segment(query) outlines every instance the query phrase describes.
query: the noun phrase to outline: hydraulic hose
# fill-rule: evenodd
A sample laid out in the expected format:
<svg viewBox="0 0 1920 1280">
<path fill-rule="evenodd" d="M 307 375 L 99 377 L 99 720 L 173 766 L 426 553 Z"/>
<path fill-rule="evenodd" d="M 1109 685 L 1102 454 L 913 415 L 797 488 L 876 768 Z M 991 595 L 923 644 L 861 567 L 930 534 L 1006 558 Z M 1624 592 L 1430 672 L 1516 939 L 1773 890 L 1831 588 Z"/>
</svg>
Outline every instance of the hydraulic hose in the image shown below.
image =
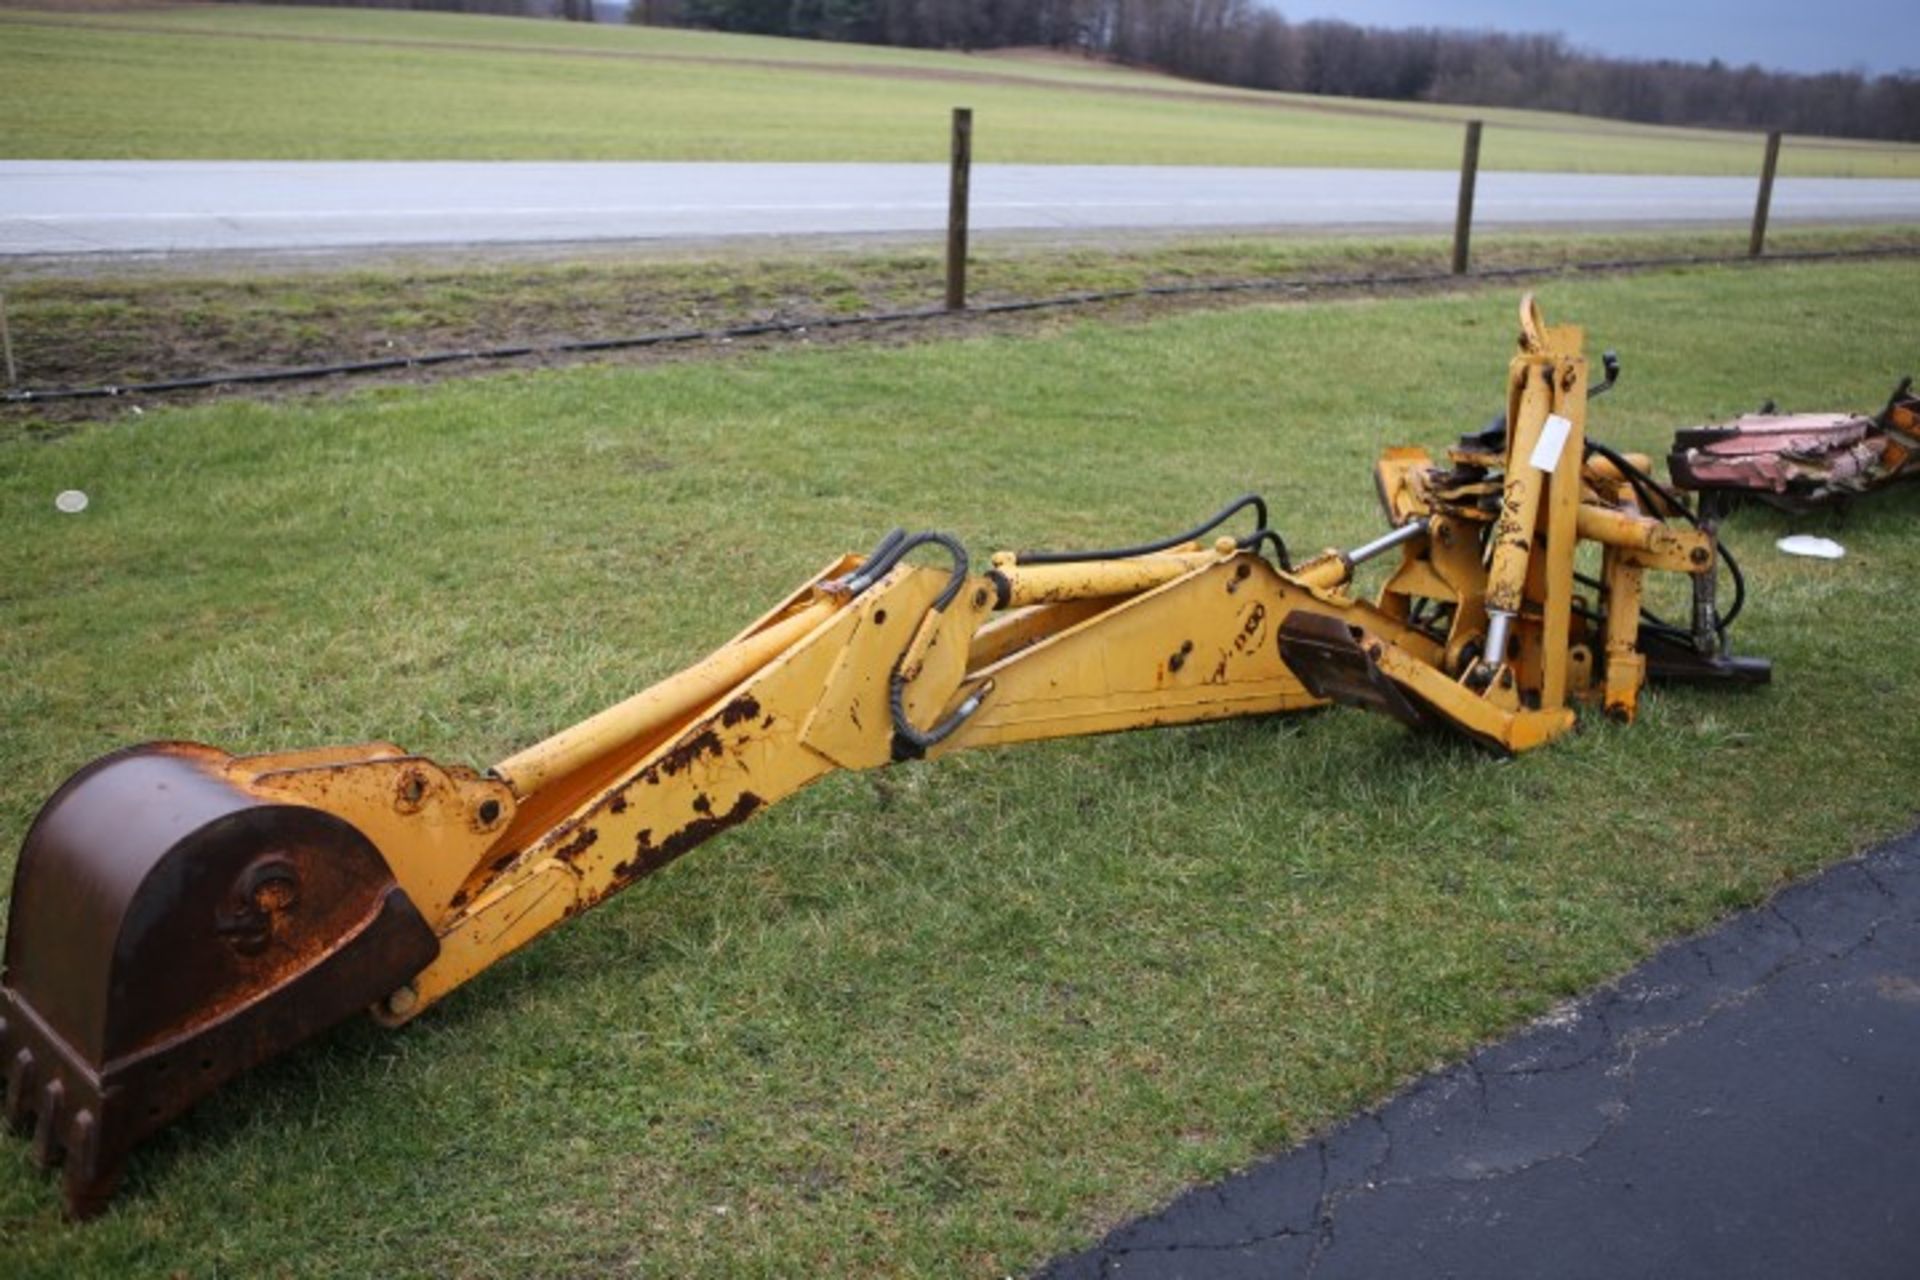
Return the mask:
<svg viewBox="0 0 1920 1280">
<path fill-rule="evenodd" d="M 1161 552 L 1202 538 L 1243 510 L 1252 507 L 1255 513 L 1257 528 L 1254 538 L 1259 539 L 1259 532 L 1268 530 L 1268 510 L 1264 497 L 1250 492 L 1234 500 L 1204 522 L 1184 532 L 1151 542 L 1125 547 L 1086 551 L 1028 551 L 1017 553 L 1016 564 L 1059 564 L 1131 558 Z"/>
</svg>

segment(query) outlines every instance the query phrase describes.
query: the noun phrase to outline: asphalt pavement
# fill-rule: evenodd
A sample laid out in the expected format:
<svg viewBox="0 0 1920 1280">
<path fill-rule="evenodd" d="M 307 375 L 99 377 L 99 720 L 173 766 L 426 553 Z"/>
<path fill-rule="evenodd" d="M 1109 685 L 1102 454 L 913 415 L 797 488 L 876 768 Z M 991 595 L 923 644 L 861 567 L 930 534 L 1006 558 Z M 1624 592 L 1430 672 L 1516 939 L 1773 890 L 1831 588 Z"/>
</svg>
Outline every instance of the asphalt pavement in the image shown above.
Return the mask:
<svg viewBox="0 0 1920 1280">
<path fill-rule="evenodd" d="M 689 239 L 751 235 L 859 235 L 932 232 L 945 228 L 947 169 L 938 164 L 0 161 L 0 256 L 257 251 Z M 982 164 L 973 168 L 971 226 L 982 231 L 1196 230 L 1240 227 L 1413 230 L 1451 226 L 1459 179 L 1451 171 Z M 1479 179 L 1475 218 L 1480 226 L 1622 225 L 1739 222 L 1751 216 L 1757 183 L 1750 178 L 1484 172 Z M 1773 195 L 1774 222 L 1920 220 L 1920 180 L 1782 178 Z"/>
<path fill-rule="evenodd" d="M 1206 1280 L 1373 1277 L 1534 1278 L 1740 1277 L 1744 1280 L 1907 1280 L 1920 1275 L 1920 832 L 1793 886 L 1708 933 L 1674 943 L 1620 981 L 1454 1067 L 1424 1077 L 1388 1103 L 1303 1146 L 1184 1197 L 1041 1273 L 1049 1280 Z"/>
</svg>

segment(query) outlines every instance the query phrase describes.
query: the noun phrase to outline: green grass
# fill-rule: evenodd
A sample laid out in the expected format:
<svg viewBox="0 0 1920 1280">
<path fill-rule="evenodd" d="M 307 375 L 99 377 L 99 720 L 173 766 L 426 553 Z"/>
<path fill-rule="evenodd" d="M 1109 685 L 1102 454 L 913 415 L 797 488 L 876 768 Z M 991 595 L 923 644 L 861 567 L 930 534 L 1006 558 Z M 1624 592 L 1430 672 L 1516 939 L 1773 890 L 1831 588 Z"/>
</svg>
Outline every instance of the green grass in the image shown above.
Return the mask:
<svg viewBox="0 0 1920 1280">
<path fill-rule="evenodd" d="M 531 159 L 936 161 L 945 157 L 947 110 L 961 103 L 977 109 L 977 157 L 984 161 L 1447 167 L 1458 164 L 1460 120 L 1475 114 L 1491 121 L 1483 158 L 1489 168 L 1752 174 L 1758 166 L 1757 139 L 1718 131 L 1656 128 L 1563 115 L 1242 92 L 1112 67 L 677 31 L 436 14 L 220 5 L 72 15 L 0 10 L 0 149 L 13 158 Z M 1787 174 L 1920 175 L 1920 147 L 1794 138 L 1782 156 Z"/>
<path fill-rule="evenodd" d="M 145 1149 L 114 1212 L 82 1230 L 63 1226 L 21 1143 L 0 1148 L 0 1274 L 1002 1275 L 1380 1098 L 1402 1080 L 1627 967 L 1663 940 L 1913 821 L 1920 687 L 1901 637 L 1920 632 L 1920 489 L 1864 501 L 1844 523 L 1743 512 L 1729 530 L 1755 592 L 1739 639 L 1780 664 L 1768 690 L 1661 689 L 1631 729 L 1595 722 L 1556 747 L 1508 762 L 1353 712 L 1039 745 L 824 782 L 500 965 L 402 1033 L 356 1025 L 253 1075 Z M 10 857 L 39 798 L 89 756 L 136 738 L 181 736 L 247 749 L 388 737 L 453 761 L 487 762 L 696 656 L 832 555 L 900 522 L 956 530 L 972 547 L 1125 540 L 1178 526 L 1245 487 L 1265 490 L 1297 548 L 1353 543 L 1378 531 L 1368 468 L 1385 443 L 1444 444 L 1498 404 L 1514 323 L 1509 291 L 1191 314 L 1131 327 L 1065 322 L 1041 336 L 791 354 L 657 368 L 547 371 L 278 407 L 235 401 L 0 442 L 0 848 Z M 1792 407 L 1870 404 L 1914 356 L 1907 329 L 1871 318 L 1920 285 L 1911 263 L 1682 272 L 1548 286 L 1546 310 L 1623 353 L 1627 374 L 1593 426 L 1615 444 L 1656 451 L 1673 428 L 1776 397 Z M 1798 528 L 1837 533 L 1850 552 L 1839 564 L 1782 558 L 1772 540 Z M 84 516 L 57 515 L 52 495 L 74 485 L 94 498 Z"/>
</svg>

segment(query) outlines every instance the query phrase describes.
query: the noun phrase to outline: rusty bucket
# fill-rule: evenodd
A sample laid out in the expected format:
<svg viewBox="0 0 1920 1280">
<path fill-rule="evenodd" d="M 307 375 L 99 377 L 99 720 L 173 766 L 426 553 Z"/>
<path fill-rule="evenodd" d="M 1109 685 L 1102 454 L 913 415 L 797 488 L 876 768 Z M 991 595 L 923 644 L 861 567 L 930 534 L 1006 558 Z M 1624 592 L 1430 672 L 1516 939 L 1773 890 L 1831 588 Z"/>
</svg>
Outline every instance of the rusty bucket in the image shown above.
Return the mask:
<svg viewBox="0 0 1920 1280">
<path fill-rule="evenodd" d="M 98 1213 L 114 1191 L 132 1147 L 229 1079 L 347 1017 L 400 986 L 438 954 L 438 942 L 373 844 L 351 824 L 314 808 L 261 800 L 224 777 L 228 754 L 196 744 L 159 742 L 108 755 L 81 770 L 57 791 L 30 827 L 15 875 L 0 984 L 0 1053 L 7 1115 L 16 1128 L 31 1131 L 38 1161 L 61 1167 L 66 1209 L 75 1218 Z"/>
</svg>

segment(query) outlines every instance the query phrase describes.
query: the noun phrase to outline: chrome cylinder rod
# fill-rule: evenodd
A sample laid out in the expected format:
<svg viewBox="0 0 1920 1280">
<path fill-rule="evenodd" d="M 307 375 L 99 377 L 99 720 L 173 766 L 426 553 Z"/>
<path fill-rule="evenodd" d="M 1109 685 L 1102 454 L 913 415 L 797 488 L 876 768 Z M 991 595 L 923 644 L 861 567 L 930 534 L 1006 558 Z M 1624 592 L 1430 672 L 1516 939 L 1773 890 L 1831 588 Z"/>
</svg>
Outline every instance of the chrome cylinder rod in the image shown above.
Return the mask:
<svg viewBox="0 0 1920 1280">
<path fill-rule="evenodd" d="M 1489 609 L 1485 649 L 1481 661 L 1489 671 L 1497 668 L 1505 661 L 1511 627 L 1516 615 L 1510 612 Z"/>
<path fill-rule="evenodd" d="M 1351 566 L 1357 566 L 1388 551 L 1425 535 L 1428 531 L 1429 521 L 1425 516 L 1411 520 L 1343 555 L 1343 559 Z"/>
</svg>

